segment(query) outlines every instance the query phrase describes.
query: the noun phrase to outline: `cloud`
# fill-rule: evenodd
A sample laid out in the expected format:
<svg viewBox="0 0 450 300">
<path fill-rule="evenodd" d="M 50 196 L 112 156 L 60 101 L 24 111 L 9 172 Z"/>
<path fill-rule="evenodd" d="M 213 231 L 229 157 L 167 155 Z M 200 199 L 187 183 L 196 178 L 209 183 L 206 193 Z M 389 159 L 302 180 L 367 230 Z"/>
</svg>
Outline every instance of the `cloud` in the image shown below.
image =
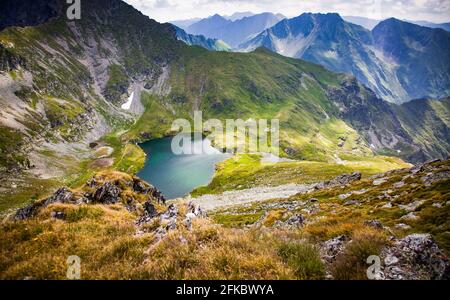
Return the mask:
<svg viewBox="0 0 450 300">
<path fill-rule="evenodd" d="M 435 22 L 450 22 L 450 0 L 334 0 L 256 0 L 124 0 L 145 14 L 161 22 L 198 17 L 206 17 L 218 13 L 222 15 L 229 15 L 239 11 L 251 11 L 256 13 L 265 12 L 281 13 L 289 17 L 297 16 L 304 12 L 337 12 L 345 16 L 352 15 L 380 19 L 391 17 L 395 17 L 400 19 L 419 20 L 425 20 Z"/>
</svg>

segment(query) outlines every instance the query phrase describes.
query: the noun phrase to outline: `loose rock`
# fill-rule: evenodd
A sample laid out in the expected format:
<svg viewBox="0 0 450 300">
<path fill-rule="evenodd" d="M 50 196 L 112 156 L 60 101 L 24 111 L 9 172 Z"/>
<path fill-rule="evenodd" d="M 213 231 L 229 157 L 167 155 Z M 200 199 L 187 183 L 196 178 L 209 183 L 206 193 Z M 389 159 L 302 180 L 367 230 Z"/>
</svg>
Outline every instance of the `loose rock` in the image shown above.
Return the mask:
<svg viewBox="0 0 450 300">
<path fill-rule="evenodd" d="M 384 277 L 388 279 L 419 280 L 446 280 L 450 279 L 450 265 L 447 258 L 443 252 L 433 240 L 429 234 L 413 234 L 396 241 L 392 247 L 385 248 L 382 252 L 385 264 L 383 271 Z"/>
</svg>

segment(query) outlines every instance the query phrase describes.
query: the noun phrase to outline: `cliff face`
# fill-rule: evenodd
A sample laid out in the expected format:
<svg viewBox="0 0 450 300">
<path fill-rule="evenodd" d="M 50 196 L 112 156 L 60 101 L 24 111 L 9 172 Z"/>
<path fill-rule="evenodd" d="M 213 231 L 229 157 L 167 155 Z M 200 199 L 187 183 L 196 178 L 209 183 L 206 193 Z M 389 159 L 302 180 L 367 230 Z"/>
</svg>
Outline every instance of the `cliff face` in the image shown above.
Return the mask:
<svg viewBox="0 0 450 300">
<path fill-rule="evenodd" d="M 370 91 L 365 90 L 354 80 L 344 80 L 339 88 L 331 88 L 328 93 L 330 97 L 339 108 L 341 117 L 344 119 L 363 135 L 373 150 L 381 154 L 400 156 L 411 162 L 422 162 L 433 157 L 446 158 L 450 155 L 450 134 L 449 130 L 450 122 L 450 98 L 437 99 L 420 99 L 399 105 L 391 104 L 381 100 Z"/>
<path fill-rule="evenodd" d="M 0 31 L 8 27 L 15 26 L 22 27 L 31 26 L 35 26 L 46 22 L 53 18 L 57 17 L 61 12 L 66 1 L 60 0 L 37 1 L 29 0 L 18 1 L 10 0 L 4 0 L 2 3 L 2 9 L 0 13 Z"/>
</svg>

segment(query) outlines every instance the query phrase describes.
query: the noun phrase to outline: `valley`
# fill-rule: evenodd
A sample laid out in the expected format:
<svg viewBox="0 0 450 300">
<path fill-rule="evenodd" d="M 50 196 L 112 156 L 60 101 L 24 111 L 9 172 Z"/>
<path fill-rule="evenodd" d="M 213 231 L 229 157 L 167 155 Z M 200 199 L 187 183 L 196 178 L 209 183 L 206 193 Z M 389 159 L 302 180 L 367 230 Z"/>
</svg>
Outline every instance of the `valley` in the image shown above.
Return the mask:
<svg viewBox="0 0 450 300">
<path fill-rule="evenodd" d="M 36 8 L 32 14 L 15 18 L 9 14 L 0 32 L 0 214 L 3 220 L 0 226 L 0 279 L 64 279 L 66 275 L 66 256 L 76 254 L 83 260 L 83 279 L 366 279 L 365 260 L 370 255 L 379 255 L 386 264 L 378 275 L 382 279 L 449 279 L 449 211 L 450 99 L 448 95 L 447 33 L 439 31 L 433 38 L 445 44 L 429 50 L 440 60 L 429 62 L 430 70 L 410 69 L 404 72 L 419 74 L 431 82 L 432 88 L 416 87 L 425 94 L 403 88 L 401 92 L 386 85 L 382 91 L 357 74 L 351 75 L 336 64 L 329 65 L 335 54 L 327 52 L 326 61 L 306 52 L 324 29 L 335 28 L 338 38 L 351 35 L 351 46 L 340 53 L 356 51 L 362 57 L 369 53 L 376 63 L 367 69 L 359 63 L 357 67 L 392 84 L 413 80 L 409 75 L 392 77 L 379 68 L 380 54 L 359 39 L 371 39 L 367 30 L 344 23 L 338 16 L 306 14 L 293 21 L 313 22 L 312 36 L 300 43 L 302 55 L 291 58 L 281 55 L 261 41 L 277 27 L 282 16 L 272 14 L 257 16 L 263 19 L 256 29 L 250 26 L 238 36 L 224 34 L 225 43 L 213 36 L 198 35 L 167 23 L 158 23 L 121 0 L 102 0 L 83 2 L 83 17 L 79 20 L 67 20 L 62 1 L 28 1 Z M 202 141 L 215 155 L 175 155 L 170 148 L 171 138 L 179 132 L 172 129 L 173 121 L 182 118 L 192 122 L 196 111 L 201 111 L 204 119 L 280 120 L 279 158 L 266 153 L 221 153 L 235 136 L 217 134 Z M 375 27 L 384 50 L 394 55 L 404 50 L 389 47 L 385 26 L 407 26 L 391 20 Z M 231 38 L 244 39 L 253 36 L 247 52 L 231 52 L 240 42 Z M 205 129 L 199 133 L 209 137 L 211 132 Z M 240 25 L 239 20 L 222 22 Z M 42 9 L 50 14 L 36 16 Z M 289 25 L 286 18 L 280 24 Z"/>
</svg>

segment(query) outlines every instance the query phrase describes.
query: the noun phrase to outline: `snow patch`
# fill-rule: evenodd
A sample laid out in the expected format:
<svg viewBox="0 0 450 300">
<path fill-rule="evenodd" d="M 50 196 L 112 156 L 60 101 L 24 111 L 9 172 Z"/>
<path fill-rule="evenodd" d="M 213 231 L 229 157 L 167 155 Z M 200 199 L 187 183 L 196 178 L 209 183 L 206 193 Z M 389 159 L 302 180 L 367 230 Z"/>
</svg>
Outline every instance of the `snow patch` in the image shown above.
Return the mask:
<svg viewBox="0 0 450 300">
<path fill-rule="evenodd" d="M 129 100 L 120 107 L 125 110 L 130 110 L 131 106 L 133 102 L 134 96 L 134 91 L 133 91 L 128 99 Z"/>
</svg>

